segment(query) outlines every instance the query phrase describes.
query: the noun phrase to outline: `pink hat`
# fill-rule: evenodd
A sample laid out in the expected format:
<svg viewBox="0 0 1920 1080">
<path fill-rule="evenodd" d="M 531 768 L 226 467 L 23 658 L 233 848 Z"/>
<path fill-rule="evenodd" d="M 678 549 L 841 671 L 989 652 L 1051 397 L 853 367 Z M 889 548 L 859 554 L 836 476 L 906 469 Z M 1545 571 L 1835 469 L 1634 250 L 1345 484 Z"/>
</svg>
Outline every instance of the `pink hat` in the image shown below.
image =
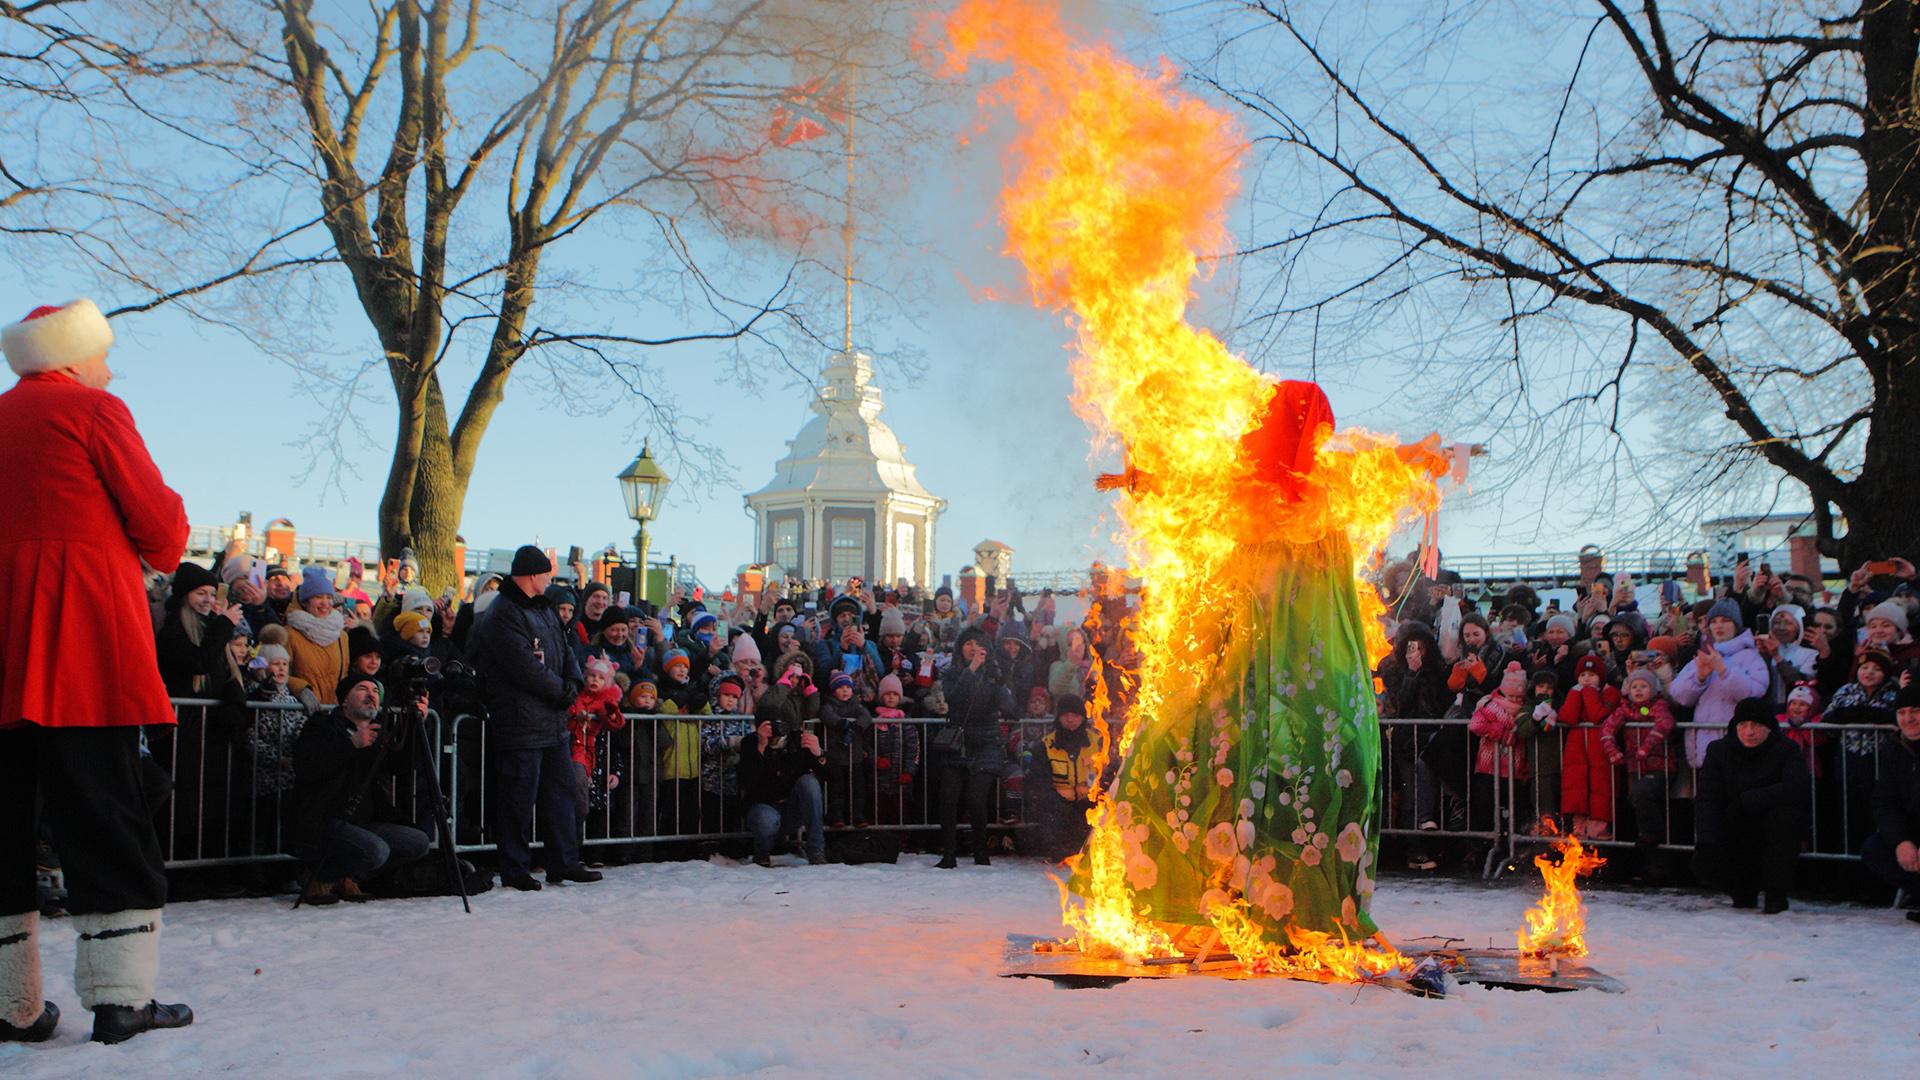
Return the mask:
<svg viewBox="0 0 1920 1080">
<path fill-rule="evenodd" d="M 90 299 L 77 299 L 63 306 L 38 306 L 20 322 L 7 326 L 0 334 L 0 345 L 12 370 L 19 376 L 71 368 L 105 355 L 113 343 L 114 335 L 105 317 Z"/>
<path fill-rule="evenodd" d="M 595 656 L 590 658 L 582 665 L 584 673 L 589 674 L 597 673 L 610 680 L 616 672 L 616 665 L 609 659 L 603 656 Z"/>
<path fill-rule="evenodd" d="M 896 674 L 889 674 L 880 680 L 878 692 L 883 695 L 890 692 L 904 695 L 904 687 Z"/>
<path fill-rule="evenodd" d="M 1510 661 L 1505 668 L 1500 684 L 1501 691 L 1511 696 L 1517 697 L 1524 694 L 1527 686 L 1526 672 L 1520 663 L 1516 661 Z"/>
</svg>

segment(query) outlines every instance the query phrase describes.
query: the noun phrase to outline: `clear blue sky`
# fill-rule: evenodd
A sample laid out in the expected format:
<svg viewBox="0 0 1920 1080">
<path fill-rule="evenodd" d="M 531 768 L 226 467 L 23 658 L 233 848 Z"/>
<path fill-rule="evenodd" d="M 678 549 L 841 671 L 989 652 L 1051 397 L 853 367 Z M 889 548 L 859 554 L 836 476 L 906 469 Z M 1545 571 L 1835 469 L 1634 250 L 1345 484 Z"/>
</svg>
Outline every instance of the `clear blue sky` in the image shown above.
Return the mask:
<svg viewBox="0 0 1920 1080">
<path fill-rule="evenodd" d="M 1092 492 L 1092 475 L 1118 462 L 1089 462 L 1086 429 L 1069 409 L 1068 330 L 1061 317 L 1012 301 L 979 300 L 982 284 L 1019 298 L 1019 270 L 1004 258 L 994 204 L 1000 169 L 995 150 L 980 143 L 960 152 L 957 144 L 915 182 L 901 212 L 917 232 L 918 249 L 885 257 L 916 260 L 933 284 L 913 325 L 895 319 L 872 333 L 881 343 L 903 342 L 922 355 L 910 368 L 878 355 L 890 422 L 928 489 L 950 501 L 937 535 L 939 572 L 952 572 L 969 559 L 973 544 L 991 536 L 1015 547 L 1017 569 L 1070 569 L 1113 554 L 1109 500 Z M 344 492 L 323 485 L 297 441 L 319 412 L 288 370 L 240 337 L 163 312 L 116 320 L 115 390 L 128 401 L 166 477 L 184 496 L 195 525 L 229 524 L 244 509 L 259 522 L 284 515 L 313 535 L 370 537 L 391 438 L 390 402 L 378 389 L 361 408 L 370 439 L 353 442 Z M 573 417 L 517 379 L 484 442 L 462 525 L 470 546 L 629 544 L 632 537 L 613 476 L 639 449 L 638 409 L 611 396 L 604 417 Z M 770 362 L 764 376 L 742 380 L 718 347 L 686 346 L 655 354 L 664 385 L 725 451 L 738 483 L 721 486 L 677 485 L 652 531 L 654 553 L 693 562 L 711 584 L 750 556 L 752 528 L 740 495 L 761 485 L 807 414 L 808 391 Z M 1500 507 L 1460 498 L 1443 518 L 1442 546 L 1451 553 L 1570 549 L 1601 536 L 1502 535 Z M 1421 387 L 1374 389 L 1332 384 L 1328 388 L 1341 417 L 1412 437 L 1423 436 Z M 321 277 L 337 317 L 302 329 L 324 351 L 365 354 L 373 340 L 338 268 Z M 31 306 L 94 290 L 78 279 L 23 278 L 9 266 L 0 270 L 0 291 L 20 316 Z M 669 328 L 662 312 L 635 311 L 624 331 L 643 336 Z M 633 272 L 617 242 L 587 250 L 586 261 Z M 862 271 L 883 281 L 900 269 L 874 258 Z M 141 299 L 129 292 L 97 296 L 105 308 Z M 1156 22 L 1134 19 L 1128 33 L 1150 35 Z M 1486 438 L 1487 432 L 1448 432 L 1447 437 Z M 448 392 L 465 393 L 457 373 Z M 1135 51 L 1156 51 L 1148 38 Z"/>
</svg>

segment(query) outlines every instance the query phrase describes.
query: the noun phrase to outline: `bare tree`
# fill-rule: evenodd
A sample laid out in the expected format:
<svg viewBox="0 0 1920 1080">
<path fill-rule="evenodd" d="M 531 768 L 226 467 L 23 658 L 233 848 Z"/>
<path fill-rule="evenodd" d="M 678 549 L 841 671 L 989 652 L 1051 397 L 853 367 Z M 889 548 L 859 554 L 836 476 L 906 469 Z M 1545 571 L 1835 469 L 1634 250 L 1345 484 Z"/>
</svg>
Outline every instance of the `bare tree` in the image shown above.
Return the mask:
<svg viewBox="0 0 1920 1080">
<path fill-rule="evenodd" d="M 1242 331 L 1269 347 L 1338 329 L 1347 345 L 1389 329 L 1398 340 L 1355 355 L 1421 375 L 1416 392 L 1447 400 L 1453 417 L 1500 428 L 1515 456 L 1552 455 L 1555 479 L 1596 471 L 1641 496 L 1642 521 L 1672 516 L 1688 494 L 1756 484 L 1756 466 L 1789 478 L 1808 492 L 1822 550 L 1846 563 L 1920 550 L 1920 514 L 1906 488 L 1920 471 L 1920 291 L 1914 278 L 1920 228 L 1920 117 L 1913 76 L 1920 53 L 1920 6 L 1909 0 L 1672 3 L 1575 0 L 1549 7 L 1501 3 L 1332 6 L 1268 1 L 1217 6 L 1215 47 L 1194 64 L 1197 76 L 1241 105 L 1259 166 L 1260 228 L 1243 255 L 1256 300 Z"/>
</svg>

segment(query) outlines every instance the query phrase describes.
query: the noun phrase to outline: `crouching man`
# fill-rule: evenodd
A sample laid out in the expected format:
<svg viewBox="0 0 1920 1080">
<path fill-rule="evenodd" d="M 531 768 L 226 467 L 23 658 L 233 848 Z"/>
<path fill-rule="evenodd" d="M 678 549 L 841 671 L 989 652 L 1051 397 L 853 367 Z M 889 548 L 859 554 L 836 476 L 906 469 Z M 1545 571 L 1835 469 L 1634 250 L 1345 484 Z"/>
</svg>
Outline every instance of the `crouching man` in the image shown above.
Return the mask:
<svg viewBox="0 0 1920 1080">
<path fill-rule="evenodd" d="M 382 686 L 375 676 L 355 673 L 338 684 L 335 708 L 315 716 L 304 725 L 292 753 L 295 774 L 293 821 L 295 850 L 314 863 L 301 903 L 323 905 L 345 900 L 357 903 L 371 898 L 360 886 L 375 875 L 417 860 L 428 852 L 429 837 L 389 795 L 389 781 L 397 781 L 396 791 L 410 791 L 412 748 L 406 740 L 423 737 L 428 702 L 424 696 L 415 702 L 404 731 L 382 732 L 381 716 Z"/>
<path fill-rule="evenodd" d="M 753 841 L 753 860 L 758 866 L 770 866 L 775 839 L 804 825 L 807 863 L 825 863 L 823 793 L 819 777 L 827 764 L 816 734 L 806 731 L 791 735 L 800 725 L 787 726 L 788 717 L 778 701 L 762 700 L 755 710 L 755 732 L 742 740 L 737 774 L 743 800 L 747 805 L 745 819 Z"/>
</svg>

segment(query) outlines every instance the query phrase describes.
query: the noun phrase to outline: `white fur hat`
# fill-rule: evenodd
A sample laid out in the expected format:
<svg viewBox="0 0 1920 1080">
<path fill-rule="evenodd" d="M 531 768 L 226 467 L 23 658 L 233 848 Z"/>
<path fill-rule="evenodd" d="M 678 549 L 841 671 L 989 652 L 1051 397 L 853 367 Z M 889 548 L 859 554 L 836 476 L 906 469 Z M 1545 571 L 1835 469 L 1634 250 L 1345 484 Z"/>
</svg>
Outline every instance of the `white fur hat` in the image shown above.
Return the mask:
<svg viewBox="0 0 1920 1080">
<path fill-rule="evenodd" d="M 114 335 L 108 322 L 93 301 L 82 298 L 59 307 L 38 307 L 21 321 L 7 326 L 0 334 L 0 345 L 12 370 L 19 376 L 70 368 L 105 354 L 114 342 Z"/>
</svg>

